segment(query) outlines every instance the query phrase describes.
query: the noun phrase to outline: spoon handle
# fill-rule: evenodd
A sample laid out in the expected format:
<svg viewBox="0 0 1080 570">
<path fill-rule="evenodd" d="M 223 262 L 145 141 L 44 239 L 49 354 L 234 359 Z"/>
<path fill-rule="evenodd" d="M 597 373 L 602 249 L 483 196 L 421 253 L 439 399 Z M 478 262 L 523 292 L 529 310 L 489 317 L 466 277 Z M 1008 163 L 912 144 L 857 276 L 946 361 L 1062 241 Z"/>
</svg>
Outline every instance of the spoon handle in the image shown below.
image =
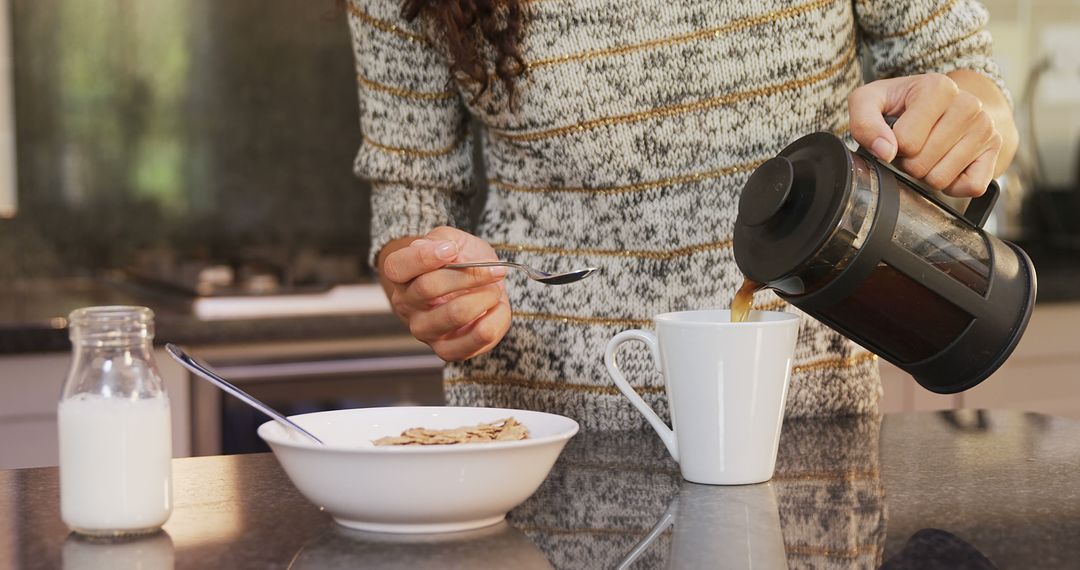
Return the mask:
<svg viewBox="0 0 1080 570">
<path fill-rule="evenodd" d="M 526 269 L 519 264 L 512 262 L 499 260 L 501 261 L 487 261 L 477 262 L 455 263 L 444 265 L 445 268 L 457 269 L 470 268 L 493 267 L 501 266 L 522 269 Z"/>
<path fill-rule="evenodd" d="M 227 393 L 237 398 L 282 424 L 299 432 L 316 443 L 323 444 L 321 440 L 276 411 L 232 384 L 217 374 L 206 365 L 190 356 L 174 344 L 167 343 L 165 347 L 168 353 L 178 362 L 192 372 L 215 385 Z"/>
</svg>

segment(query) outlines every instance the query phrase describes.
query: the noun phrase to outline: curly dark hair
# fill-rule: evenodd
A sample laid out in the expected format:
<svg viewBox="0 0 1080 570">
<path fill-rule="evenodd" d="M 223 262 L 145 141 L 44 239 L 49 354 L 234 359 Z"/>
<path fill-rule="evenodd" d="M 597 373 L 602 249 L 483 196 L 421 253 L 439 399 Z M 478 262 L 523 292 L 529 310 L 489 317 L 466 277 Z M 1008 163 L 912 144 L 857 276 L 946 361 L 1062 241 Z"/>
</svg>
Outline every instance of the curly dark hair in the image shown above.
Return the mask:
<svg viewBox="0 0 1080 570">
<path fill-rule="evenodd" d="M 481 51 L 484 41 L 495 50 L 494 73 L 506 89 L 510 102 L 514 97 L 514 79 L 525 72 L 526 66 L 520 51 L 520 43 L 524 33 L 525 19 L 524 0 L 402 0 L 402 16 L 411 21 L 423 14 L 445 31 L 452 71 L 459 77 L 474 85 L 473 101 L 477 100 L 490 86 L 490 77 Z"/>
</svg>

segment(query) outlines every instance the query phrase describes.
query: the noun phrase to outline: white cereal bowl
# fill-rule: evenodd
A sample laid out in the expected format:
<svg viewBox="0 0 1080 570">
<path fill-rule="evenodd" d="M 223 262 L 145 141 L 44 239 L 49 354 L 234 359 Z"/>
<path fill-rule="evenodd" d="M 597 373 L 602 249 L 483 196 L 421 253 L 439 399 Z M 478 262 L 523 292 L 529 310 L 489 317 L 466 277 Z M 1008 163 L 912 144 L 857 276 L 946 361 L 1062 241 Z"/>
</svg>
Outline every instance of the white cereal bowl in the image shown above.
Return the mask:
<svg viewBox="0 0 1080 570">
<path fill-rule="evenodd" d="M 532 495 L 547 476 L 567 441 L 578 431 L 577 421 L 559 415 L 515 409 L 431 406 L 350 409 L 296 415 L 289 418 L 324 441 L 321 446 L 270 420 L 258 427 L 258 435 L 268 443 L 289 478 L 306 498 L 329 512 L 336 522 L 346 527 L 376 532 L 407 533 L 455 532 L 493 525 L 503 520 L 507 512 Z M 429 446 L 374 446 L 372 440 L 398 434 L 411 427 L 444 429 L 495 421 L 513 416 L 530 431 L 528 440 Z"/>
</svg>

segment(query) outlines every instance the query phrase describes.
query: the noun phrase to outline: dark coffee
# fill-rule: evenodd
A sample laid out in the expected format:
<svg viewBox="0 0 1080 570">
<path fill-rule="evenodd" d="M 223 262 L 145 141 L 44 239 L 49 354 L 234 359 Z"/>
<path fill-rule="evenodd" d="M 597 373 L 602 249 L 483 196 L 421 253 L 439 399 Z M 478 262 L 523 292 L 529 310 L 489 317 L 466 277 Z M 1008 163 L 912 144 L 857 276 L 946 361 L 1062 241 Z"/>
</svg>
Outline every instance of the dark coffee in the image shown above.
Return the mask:
<svg viewBox="0 0 1080 570">
<path fill-rule="evenodd" d="M 874 351 L 885 351 L 903 362 L 915 362 L 931 357 L 956 339 L 971 324 L 971 316 L 931 289 L 882 261 L 858 288 L 840 302 L 819 310 L 822 316 L 847 329 L 859 331 L 863 341 Z M 934 266 L 948 274 L 957 274 L 961 271 L 954 266 Z M 913 307 L 919 310 L 897 310 L 897 307 Z M 971 359 L 985 358 L 985 355 L 972 354 Z"/>
<path fill-rule="evenodd" d="M 745 322 L 748 317 L 752 304 L 755 293 L 763 288 L 763 284 L 752 280 L 744 277 L 744 281 L 736 293 L 731 304 L 730 311 L 730 322 Z"/>
</svg>

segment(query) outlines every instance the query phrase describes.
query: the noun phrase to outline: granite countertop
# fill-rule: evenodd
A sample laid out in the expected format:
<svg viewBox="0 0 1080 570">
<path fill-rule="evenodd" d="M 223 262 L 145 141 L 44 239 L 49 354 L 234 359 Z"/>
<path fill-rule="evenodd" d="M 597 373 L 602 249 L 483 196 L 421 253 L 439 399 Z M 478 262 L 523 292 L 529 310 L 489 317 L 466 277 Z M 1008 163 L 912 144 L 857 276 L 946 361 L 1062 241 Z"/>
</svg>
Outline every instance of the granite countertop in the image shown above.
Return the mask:
<svg viewBox="0 0 1080 570">
<path fill-rule="evenodd" d="M 1035 414 L 964 411 L 785 422 L 775 477 L 767 484 L 731 487 L 702 486 L 684 482 L 655 433 L 581 433 L 572 440 L 538 492 L 496 526 L 464 533 L 405 537 L 345 530 L 298 494 L 270 454 L 174 459 L 175 511 L 161 533 L 124 543 L 98 543 L 70 535 L 59 518 L 57 468 L 0 471 L 0 566 L 16 568 L 162 567 L 171 568 L 614 568 L 624 561 L 629 568 L 772 567 L 816 567 L 917 568 L 936 567 L 1001 568 L 1073 568 L 1080 557 L 1080 454 L 1080 422 Z"/>
</svg>

